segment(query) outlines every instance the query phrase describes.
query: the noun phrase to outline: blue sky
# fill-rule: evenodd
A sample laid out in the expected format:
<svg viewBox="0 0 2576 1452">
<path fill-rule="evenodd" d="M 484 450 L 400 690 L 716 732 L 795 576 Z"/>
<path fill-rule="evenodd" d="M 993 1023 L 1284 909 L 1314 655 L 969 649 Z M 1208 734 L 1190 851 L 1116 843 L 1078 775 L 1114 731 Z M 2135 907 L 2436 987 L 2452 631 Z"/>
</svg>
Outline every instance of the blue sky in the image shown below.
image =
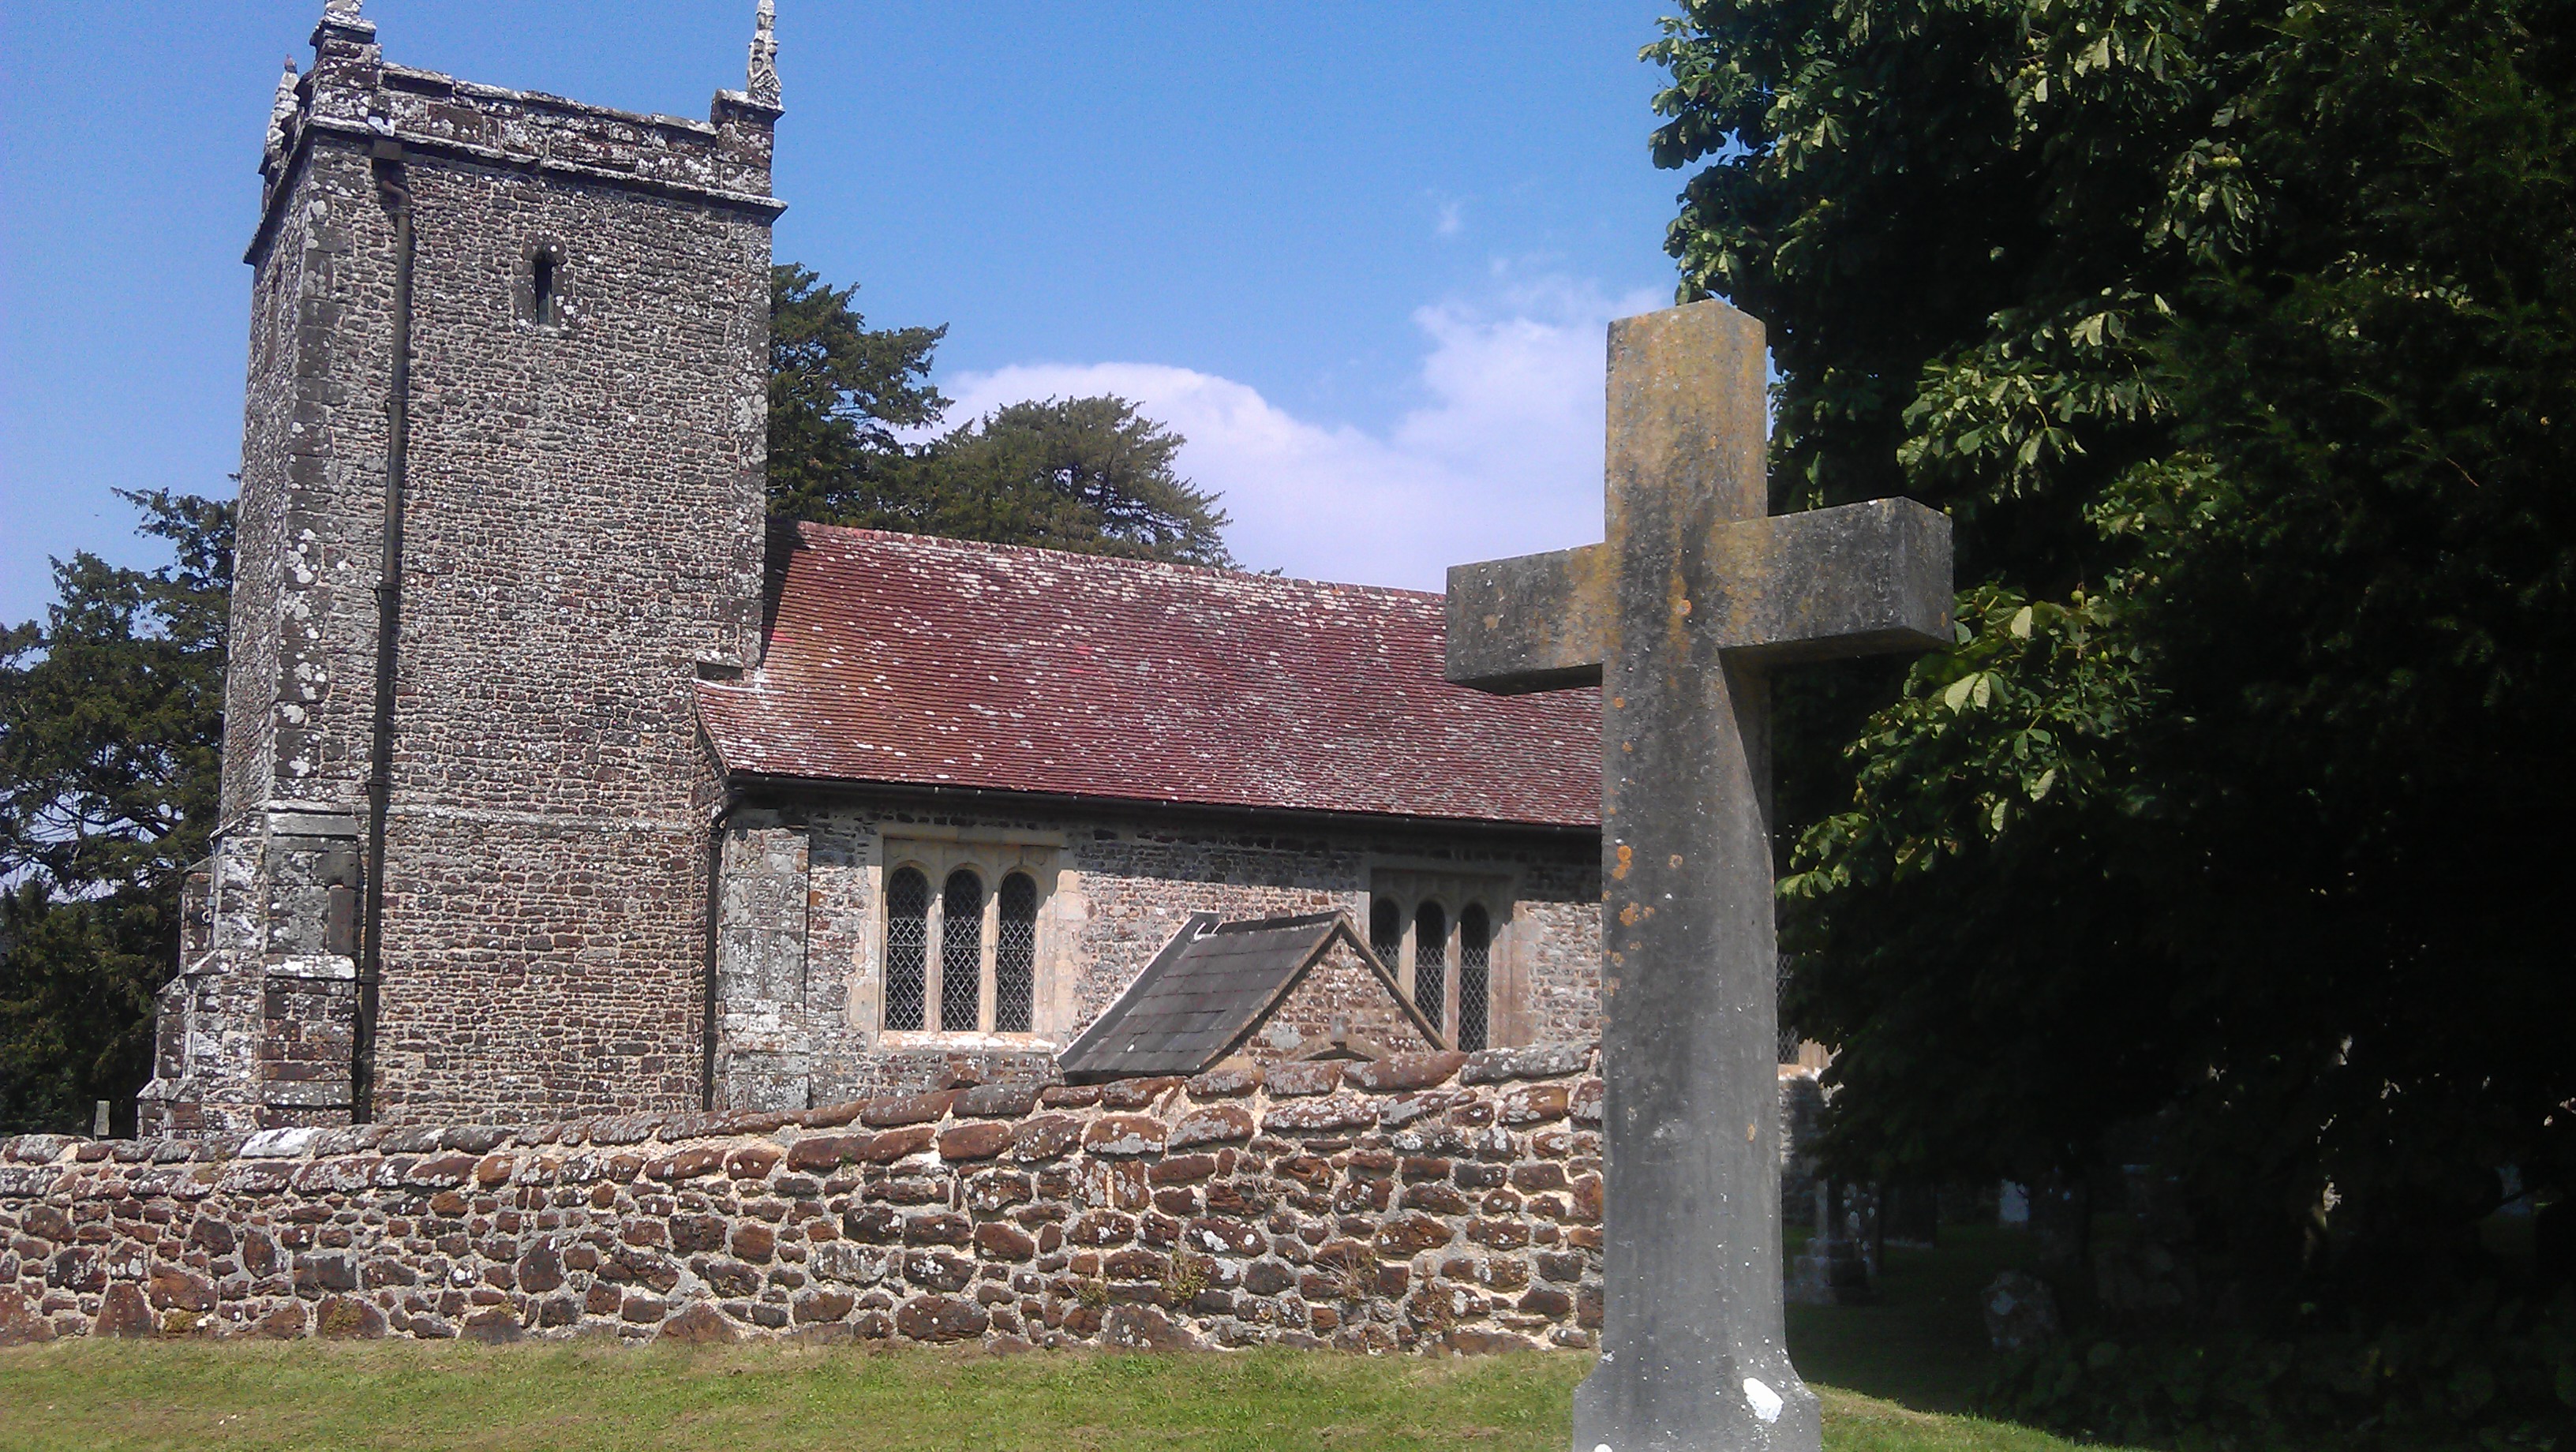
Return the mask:
<svg viewBox="0 0 2576 1452">
<path fill-rule="evenodd" d="M 1653 169 L 1644 150 L 1658 72 L 1634 59 L 1667 4 L 1638 0 L 1545 4 L 848 4 L 779 0 L 783 85 L 776 255 L 861 284 L 872 324 L 949 323 L 938 374 L 958 421 L 1019 396 L 1122 391 L 1190 437 L 1183 469 L 1226 495 L 1238 557 L 1292 574 L 1436 588 L 1443 564 L 1593 539 L 1599 530 L 1602 323 L 1670 301 L 1673 271 L 1660 246 L 1682 177 Z M 13 0 L 0 11 L 0 620 L 27 619 L 50 597 L 44 558 L 83 548 L 144 562 L 114 486 L 223 491 L 237 463 L 249 272 L 238 260 L 255 218 L 259 142 L 281 57 L 305 66 L 318 3 L 114 4 Z M 740 85 L 751 0 L 369 0 L 392 61 L 632 109 L 702 117 L 714 89 Z"/>
</svg>

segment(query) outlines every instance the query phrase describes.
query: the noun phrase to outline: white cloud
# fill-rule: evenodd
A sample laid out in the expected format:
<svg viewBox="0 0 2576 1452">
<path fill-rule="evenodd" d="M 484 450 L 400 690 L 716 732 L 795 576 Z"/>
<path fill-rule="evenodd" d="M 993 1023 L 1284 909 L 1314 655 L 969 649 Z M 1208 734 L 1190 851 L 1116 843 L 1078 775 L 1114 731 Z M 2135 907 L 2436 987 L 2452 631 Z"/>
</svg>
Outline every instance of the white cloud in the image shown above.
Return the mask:
<svg viewBox="0 0 2576 1452">
<path fill-rule="evenodd" d="M 1227 537 L 1237 559 L 1251 568 L 1282 568 L 1294 576 L 1439 590 L 1449 565 L 1588 542 L 1601 536 L 1604 330 L 1609 319 L 1659 307 L 1663 299 L 1644 291 L 1613 298 L 1591 284 L 1554 279 L 1511 289 L 1490 305 L 1443 303 L 1418 309 L 1413 318 L 1429 344 L 1417 377 L 1426 401 L 1382 434 L 1298 418 L 1243 383 L 1186 368 L 1153 363 L 1026 364 L 942 380 L 958 423 L 1022 399 L 1117 393 L 1186 437 L 1181 469 L 1201 487 L 1219 491 L 1234 523 Z"/>
</svg>

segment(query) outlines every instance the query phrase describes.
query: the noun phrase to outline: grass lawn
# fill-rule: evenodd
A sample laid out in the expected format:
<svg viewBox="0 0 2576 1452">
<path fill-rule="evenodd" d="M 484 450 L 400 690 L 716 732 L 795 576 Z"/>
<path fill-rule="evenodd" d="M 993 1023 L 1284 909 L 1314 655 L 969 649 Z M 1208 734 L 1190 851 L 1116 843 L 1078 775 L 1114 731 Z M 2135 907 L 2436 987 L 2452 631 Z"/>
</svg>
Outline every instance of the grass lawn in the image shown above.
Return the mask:
<svg viewBox="0 0 2576 1452">
<path fill-rule="evenodd" d="M 1497 1452 L 1563 1452 L 1570 1397 L 1591 1359 L 1566 1354 L 1441 1361 L 1284 1352 L 1166 1356 L 1058 1352 L 999 1357 L 969 1352 L 768 1346 L 678 1349 L 559 1344 L 485 1348 L 449 1343 L 64 1343 L 0 1352 L 0 1449 L 353 1448 L 847 1449 L 899 1452 L 1087 1452 L 1091 1449 L 1491 1449 Z M 1824 1399 L 1827 1447 L 1838 1452 L 2050 1452 L 2070 1445 L 2040 1432 L 1956 1414 L 1984 1368 L 1974 1295 L 2011 1238 L 1966 1231 L 1939 1252 L 1891 1252 L 1886 1304 L 1863 1308 L 1791 1308 L 1792 1353 Z"/>
<path fill-rule="evenodd" d="M 2031 1268 L 2027 1234 L 1995 1228 L 1943 1226 L 1937 1250 L 1889 1246 L 1876 1304 L 1856 1307 L 1788 1306 L 1787 1319 L 1792 1360 L 1810 1383 L 1846 1390 L 1926 1413 L 1959 1413 L 1993 1368 L 1978 1295 L 2002 1268 Z M 1806 1237 L 1793 1231 L 1788 1255 L 1794 1257 Z"/>
</svg>

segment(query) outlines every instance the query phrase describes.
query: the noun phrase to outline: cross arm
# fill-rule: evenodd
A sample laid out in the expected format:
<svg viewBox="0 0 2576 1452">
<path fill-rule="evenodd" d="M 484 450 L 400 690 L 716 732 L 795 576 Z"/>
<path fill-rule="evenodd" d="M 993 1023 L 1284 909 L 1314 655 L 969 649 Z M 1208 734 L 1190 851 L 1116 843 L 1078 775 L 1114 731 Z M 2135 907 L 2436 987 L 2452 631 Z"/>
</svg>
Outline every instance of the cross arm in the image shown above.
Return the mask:
<svg viewBox="0 0 2576 1452">
<path fill-rule="evenodd" d="M 1718 616 L 1707 622 L 1721 648 L 1776 662 L 1804 661 L 1952 647 L 1952 532 L 1947 516 L 1907 499 L 1891 498 L 1723 525 L 1709 542 L 1709 576 L 1719 583 Z"/>
<path fill-rule="evenodd" d="M 1782 662 L 1949 647 L 1951 635 L 1951 533 L 1948 518 L 1911 500 L 1883 499 L 1848 506 L 1724 523 L 1683 553 L 1700 557 L 1646 565 L 1651 600 L 1681 602 L 1719 649 Z M 1504 695 L 1597 684 L 1605 651 L 1616 636 L 1619 584 L 1607 545 L 1593 546 L 1451 568 L 1448 577 L 1446 678 L 1453 682 Z M 1696 600 L 1679 581 L 1714 581 Z"/>
<path fill-rule="evenodd" d="M 1452 567 L 1447 574 L 1447 636 L 1445 673 L 1448 680 L 1498 694 L 1517 694 L 1598 684 L 1615 592 L 1607 545 L 1595 544 L 1566 550 Z"/>
</svg>

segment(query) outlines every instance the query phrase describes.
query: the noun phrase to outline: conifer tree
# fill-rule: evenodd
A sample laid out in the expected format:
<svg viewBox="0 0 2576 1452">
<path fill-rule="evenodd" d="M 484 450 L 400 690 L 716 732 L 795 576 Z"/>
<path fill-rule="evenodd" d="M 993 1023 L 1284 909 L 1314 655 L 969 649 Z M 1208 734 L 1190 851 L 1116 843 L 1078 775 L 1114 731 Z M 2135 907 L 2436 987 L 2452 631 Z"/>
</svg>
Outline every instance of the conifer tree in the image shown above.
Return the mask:
<svg viewBox="0 0 2576 1452">
<path fill-rule="evenodd" d="M 939 423 L 949 402 L 927 381 L 944 327 L 872 330 L 851 304 L 857 287 L 832 288 L 809 269 L 784 264 L 774 270 L 768 478 L 771 512 L 775 517 L 1220 567 L 1233 564 L 1220 536 L 1228 521 L 1213 494 L 1197 489 L 1175 469 L 1183 438 L 1111 396 L 1015 403 L 923 443 L 907 445 L 902 436 Z"/>
<path fill-rule="evenodd" d="M 163 491 L 119 492 L 144 512 L 141 531 L 171 543 L 176 561 L 149 572 L 112 566 L 85 551 L 53 568 L 58 598 L 43 620 L 0 630 L 0 1130 L 87 1130 L 96 1099 L 114 1102 L 128 1131 L 131 1097 L 149 1075 L 152 997 L 177 964 L 181 878 L 206 852 L 219 792 L 224 653 L 232 563 L 232 505 Z"/>
</svg>

